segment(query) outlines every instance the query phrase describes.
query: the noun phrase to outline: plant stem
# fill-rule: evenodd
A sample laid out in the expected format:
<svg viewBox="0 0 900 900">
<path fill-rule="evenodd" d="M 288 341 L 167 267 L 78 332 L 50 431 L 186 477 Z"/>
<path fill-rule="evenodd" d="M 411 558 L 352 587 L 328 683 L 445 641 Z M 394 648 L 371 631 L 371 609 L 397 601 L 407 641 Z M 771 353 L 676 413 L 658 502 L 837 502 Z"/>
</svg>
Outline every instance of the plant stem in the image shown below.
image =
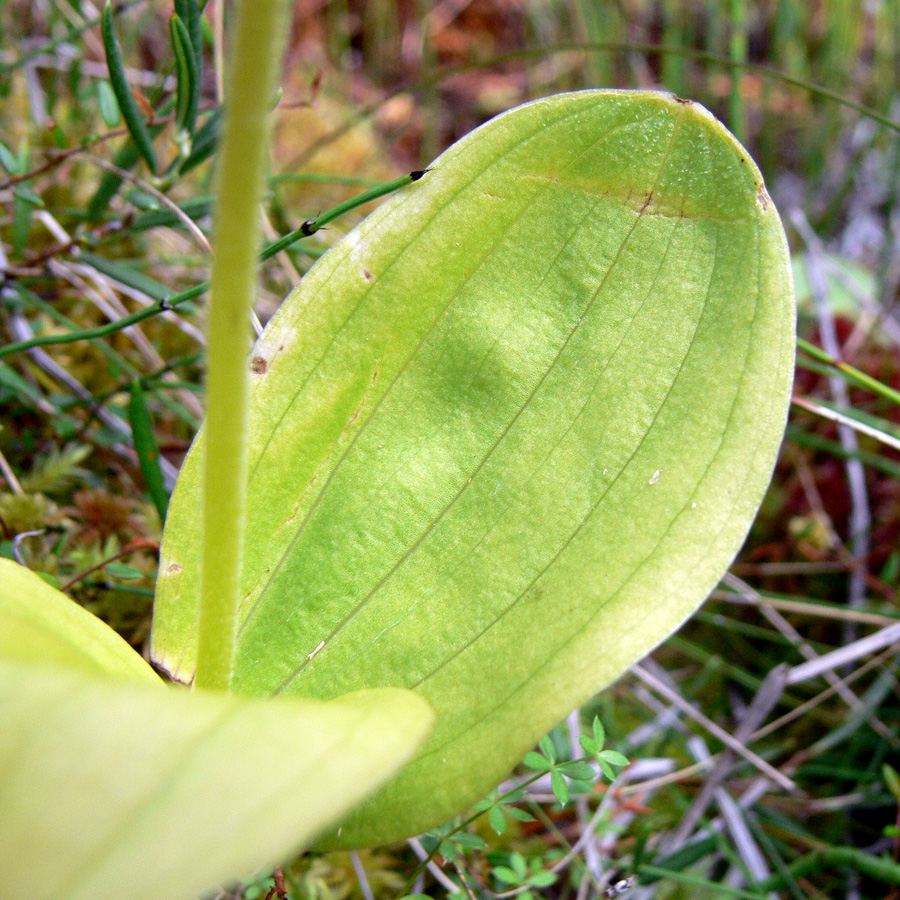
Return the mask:
<svg viewBox="0 0 900 900">
<path fill-rule="evenodd" d="M 241 0 L 237 4 L 222 150 L 219 162 L 219 184 L 208 332 L 207 414 L 202 509 L 203 533 L 198 659 L 195 686 L 207 688 L 229 689 L 235 648 L 246 496 L 249 318 L 256 286 L 257 250 L 259 234 L 258 202 L 262 198 L 269 140 L 269 118 L 284 33 L 282 0 Z"/>
</svg>

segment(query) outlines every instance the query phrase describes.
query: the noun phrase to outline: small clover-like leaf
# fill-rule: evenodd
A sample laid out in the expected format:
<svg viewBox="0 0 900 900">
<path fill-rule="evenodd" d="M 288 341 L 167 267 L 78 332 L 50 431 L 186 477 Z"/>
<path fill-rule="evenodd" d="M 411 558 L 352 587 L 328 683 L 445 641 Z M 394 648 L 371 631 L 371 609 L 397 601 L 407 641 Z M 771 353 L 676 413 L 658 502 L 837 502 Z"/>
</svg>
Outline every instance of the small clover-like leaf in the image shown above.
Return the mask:
<svg viewBox="0 0 900 900">
<path fill-rule="evenodd" d="M 515 852 L 510 855 L 510 863 L 519 880 L 523 880 L 528 875 L 528 869 L 526 861 L 523 855 L 519 852 Z"/>
<path fill-rule="evenodd" d="M 546 887 L 555 883 L 557 879 L 557 875 L 549 870 L 544 869 L 540 869 L 530 874 L 527 880 L 529 884 L 535 887 Z"/>
<path fill-rule="evenodd" d="M 504 808 L 507 815 L 511 816 L 511 817 L 523 822 L 532 822 L 536 819 L 528 812 L 520 808 L 513 806 L 505 806 Z"/>
<path fill-rule="evenodd" d="M 582 761 L 573 761 L 562 764 L 558 769 L 568 778 L 586 781 L 592 781 L 595 776 L 595 772 L 592 766 L 586 762 Z"/>
<path fill-rule="evenodd" d="M 551 771 L 551 785 L 553 793 L 561 806 L 565 806 L 569 802 L 570 793 L 569 788 L 562 774 L 557 770 Z"/>
<path fill-rule="evenodd" d="M 473 850 L 482 851 L 487 849 L 487 845 L 483 838 L 478 835 L 463 831 L 451 835 L 450 840 L 456 845 L 467 850 Z"/>
<path fill-rule="evenodd" d="M 539 743 L 539 749 L 543 754 L 551 763 L 555 763 L 558 757 L 555 745 L 550 735 L 546 735 Z"/>
<path fill-rule="evenodd" d="M 599 755 L 600 759 L 612 765 L 619 766 L 627 766 L 629 763 L 629 759 L 619 752 L 614 750 L 604 750 Z"/>
<path fill-rule="evenodd" d="M 571 795 L 589 794 L 593 792 L 594 788 L 594 780 L 589 781 L 578 779 L 569 779 L 568 783 Z"/>
<path fill-rule="evenodd" d="M 507 829 L 507 820 L 502 808 L 498 806 L 492 806 L 488 812 L 489 823 L 493 829 L 498 835 L 502 835 Z"/>
<path fill-rule="evenodd" d="M 541 771 L 545 771 L 551 769 L 553 764 L 548 758 L 534 751 L 529 751 L 523 758 L 522 763 L 529 768 Z"/>
<path fill-rule="evenodd" d="M 519 876 L 509 866 L 495 866 L 492 871 L 495 878 L 507 884 L 514 885 L 518 884 L 520 880 Z"/>
<path fill-rule="evenodd" d="M 598 764 L 605 777 L 612 782 L 619 776 L 607 761 L 601 758 L 598 758 Z"/>
</svg>

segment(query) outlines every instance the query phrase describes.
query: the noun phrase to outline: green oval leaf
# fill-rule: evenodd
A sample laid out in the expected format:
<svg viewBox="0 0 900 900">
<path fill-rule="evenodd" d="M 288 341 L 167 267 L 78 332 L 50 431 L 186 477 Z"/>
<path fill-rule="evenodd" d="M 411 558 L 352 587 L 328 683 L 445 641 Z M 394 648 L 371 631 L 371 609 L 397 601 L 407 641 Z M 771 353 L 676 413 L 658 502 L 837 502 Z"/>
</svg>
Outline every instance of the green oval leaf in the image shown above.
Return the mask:
<svg viewBox="0 0 900 900">
<path fill-rule="evenodd" d="M 616 766 L 627 766 L 629 763 L 629 759 L 619 752 L 614 750 L 603 750 L 599 755 L 599 759 Z"/>
<path fill-rule="evenodd" d="M 126 580 L 142 578 L 144 574 L 141 570 L 129 565 L 117 562 L 110 562 L 103 567 L 106 574 L 119 579 Z"/>
<path fill-rule="evenodd" d="M 504 834 L 507 829 L 507 821 L 503 811 L 499 806 L 491 806 L 488 812 L 489 823 L 496 834 L 500 835 Z"/>
<path fill-rule="evenodd" d="M 0 659 L 0 759 L 2 763 L 0 818 L 0 897 L 27 896 L 36 900 L 186 900 L 253 873 L 301 848 L 408 759 L 427 732 L 432 716 L 424 701 L 411 692 L 394 690 L 366 691 L 328 703 L 285 699 L 246 700 L 217 694 L 100 678 L 77 669 L 27 665 Z"/>
<path fill-rule="evenodd" d="M 532 769 L 540 771 L 547 771 L 552 768 L 552 762 L 546 757 L 533 751 L 529 751 L 524 757 L 522 761 L 525 766 Z"/>
<path fill-rule="evenodd" d="M 547 887 L 555 883 L 557 879 L 557 875 L 550 871 L 546 870 L 538 870 L 530 875 L 528 879 L 528 884 L 537 887 Z"/>
<path fill-rule="evenodd" d="M 558 770 L 567 777 L 582 781 L 591 781 L 595 778 L 596 774 L 594 770 L 588 763 L 579 761 L 575 761 L 562 764 Z"/>
<path fill-rule="evenodd" d="M 551 771 L 551 788 L 560 805 L 565 806 L 569 800 L 569 788 L 562 775 L 558 770 Z"/>
<path fill-rule="evenodd" d="M 441 822 L 487 793 L 562 716 L 654 647 L 687 617 L 714 587 L 741 544 L 768 483 L 786 420 L 794 349 L 794 303 L 784 233 L 759 172 L 743 149 L 712 116 L 694 104 L 660 93 L 587 91 L 540 100 L 496 118 L 449 149 L 421 181 L 400 191 L 320 260 L 272 321 L 252 353 L 253 391 L 246 554 L 234 684 L 239 691 L 327 698 L 361 686 L 400 685 L 420 691 L 438 712 L 438 726 L 416 761 L 349 819 L 329 844 L 360 845 L 397 839 Z M 180 679 L 191 679 L 196 657 L 199 448 L 187 460 L 170 506 L 153 629 L 153 657 Z"/>
<path fill-rule="evenodd" d="M 496 879 L 506 884 L 518 884 L 520 881 L 520 876 L 510 868 L 502 865 L 493 867 L 492 873 Z"/>
<path fill-rule="evenodd" d="M 117 128 L 121 121 L 121 116 L 119 106 L 114 92 L 109 81 L 102 79 L 97 82 L 97 93 L 99 109 L 100 113 L 105 125 L 110 128 Z"/>
</svg>

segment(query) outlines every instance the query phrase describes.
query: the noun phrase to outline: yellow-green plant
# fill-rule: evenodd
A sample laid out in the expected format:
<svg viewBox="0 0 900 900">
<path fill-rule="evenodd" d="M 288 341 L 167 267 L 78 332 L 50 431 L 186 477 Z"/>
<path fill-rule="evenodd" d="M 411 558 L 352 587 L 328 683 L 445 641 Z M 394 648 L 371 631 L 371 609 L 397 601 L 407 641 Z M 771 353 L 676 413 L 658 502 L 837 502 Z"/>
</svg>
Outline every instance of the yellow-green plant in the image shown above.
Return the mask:
<svg viewBox="0 0 900 900">
<path fill-rule="evenodd" d="M 208 416 L 169 505 L 154 617 L 152 651 L 155 662 L 195 690 L 166 686 L 119 638 L 40 579 L 10 562 L 1 568 L 0 700 L 5 724 L 0 741 L 0 898 L 24 883 L 40 898 L 186 898 L 318 839 L 323 846 L 358 846 L 395 839 L 432 827 L 482 797 L 559 718 L 655 646 L 703 601 L 739 548 L 769 480 L 784 426 L 793 364 L 793 299 L 784 234 L 757 169 L 743 148 L 701 107 L 660 93 L 589 91 L 546 98 L 501 115 L 455 145 L 326 254 L 302 281 L 247 357 L 246 316 L 255 285 L 256 223 L 279 33 L 278 2 L 239 3 L 222 158 L 210 318 Z M 412 761 L 363 804 L 360 800 L 412 757 Z M 191 33 L 175 28 L 186 54 Z"/>
</svg>

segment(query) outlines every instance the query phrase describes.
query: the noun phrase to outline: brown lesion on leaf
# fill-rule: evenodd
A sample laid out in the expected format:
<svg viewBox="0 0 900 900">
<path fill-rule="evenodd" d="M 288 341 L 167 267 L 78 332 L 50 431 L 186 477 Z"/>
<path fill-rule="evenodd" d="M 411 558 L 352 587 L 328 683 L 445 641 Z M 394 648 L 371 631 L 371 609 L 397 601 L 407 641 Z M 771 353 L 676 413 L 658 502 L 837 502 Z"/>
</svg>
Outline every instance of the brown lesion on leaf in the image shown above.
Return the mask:
<svg viewBox="0 0 900 900">
<path fill-rule="evenodd" d="M 371 282 L 374 280 L 374 276 L 372 272 L 364 267 L 362 273 L 364 278 L 367 282 Z"/>
<path fill-rule="evenodd" d="M 182 566 L 176 563 L 172 562 L 167 567 L 166 571 L 168 575 L 173 575 L 178 573 L 182 571 Z"/>
<path fill-rule="evenodd" d="M 261 375 L 266 373 L 268 366 L 268 362 L 263 356 L 254 356 L 251 361 L 251 369 L 253 373 Z"/>
<path fill-rule="evenodd" d="M 763 211 L 767 211 L 770 200 L 769 196 L 763 184 L 761 185 L 757 193 L 756 200 L 758 205 Z"/>
</svg>

